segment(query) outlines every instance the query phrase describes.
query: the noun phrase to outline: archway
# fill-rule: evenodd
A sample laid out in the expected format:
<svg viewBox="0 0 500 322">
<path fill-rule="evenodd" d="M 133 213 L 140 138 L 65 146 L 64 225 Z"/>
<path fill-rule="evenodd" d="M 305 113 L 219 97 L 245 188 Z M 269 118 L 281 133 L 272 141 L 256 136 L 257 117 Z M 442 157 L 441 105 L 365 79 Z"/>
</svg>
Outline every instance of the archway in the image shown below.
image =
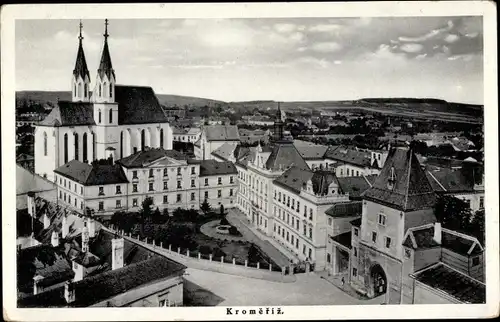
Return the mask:
<svg viewBox="0 0 500 322">
<path fill-rule="evenodd" d="M 380 295 L 385 294 L 387 290 L 387 280 L 385 272 L 379 264 L 375 264 L 370 270 L 371 287 L 373 287 L 373 291 L 374 297 L 376 297 Z"/>
</svg>

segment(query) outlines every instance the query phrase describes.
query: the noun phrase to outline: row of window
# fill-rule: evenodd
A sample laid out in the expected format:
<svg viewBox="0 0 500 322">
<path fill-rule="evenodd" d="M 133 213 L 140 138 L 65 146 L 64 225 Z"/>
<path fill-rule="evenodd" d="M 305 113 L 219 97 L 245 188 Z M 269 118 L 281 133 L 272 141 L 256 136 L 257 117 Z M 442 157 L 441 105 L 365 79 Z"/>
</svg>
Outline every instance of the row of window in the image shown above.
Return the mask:
<svg viewBox="0 0 500 322">
<path fill-rule="evenodd" d="M 274 194 L 274 199 L 291 209 L 296 211 L 298 214 L 300 211 L 300 200 L 295 200 L 292 195 L 292 197 L 288 196 L 283 192 L 283 194 L 280 192 L 275 191 Z M 303 210 L 304 210 L 303 214 L 305 219 L 306 217 L 307 219 L 308 211 L 309 209 L 309 220 L 313 221 L 313 209 L 311 208 L 308 209 L 307 205 L 304 205 Z"/>
<path fill-rule="evenodd" d="M 278 237 L 284 241 L 288 243 L 293 247 L 298 250 L 299 248 L 299 237 L 294 235 L 292 231 L 292 233 L 288 230 L 278 224 L 277 226 L 275 223 L 273 229 L 274 233 L 273 237 L 275 238 Z M 312 248 L 306 246 L 306 244 L 303 244 L 302 253 L 310 259 L 312 259 Z"/>
<path fill-rule="evenodd" d="M 75 189 L 74 190 L 74 192 L 77 193 L 78 191 L 77 192 L 78 185 L 69 180 L 66 180 L 66 178 L 60 177 L 59 178 L 56 174 L 55 176 L 55 180 L 56 184 L 59 180 L 59 185 L 62 186 L 63 186 L 69 190 Z M 80 186 L 80 194 L 83 195 L 83 186 Z"/>
<path fill-rule="evenodd" d="M 278 216 L 278 218 L 284 222 L 286 221 L 286 223 L 297 231 L 299 231 L 300 227 L 300 222 L 299 218 L 294 216 L 294 215 L 287 212 L 278 207 L 278 209 L 275 205 L 273 209 L 274 211 L 274 215 L 275 217 L 277 212 Z M 307 229 L 307 225 L 303 224 L 303 235 L 311 239 L 313 238 L 313 230 L 311 225 L 309 225 L 309 230 Z"/>
</svg>

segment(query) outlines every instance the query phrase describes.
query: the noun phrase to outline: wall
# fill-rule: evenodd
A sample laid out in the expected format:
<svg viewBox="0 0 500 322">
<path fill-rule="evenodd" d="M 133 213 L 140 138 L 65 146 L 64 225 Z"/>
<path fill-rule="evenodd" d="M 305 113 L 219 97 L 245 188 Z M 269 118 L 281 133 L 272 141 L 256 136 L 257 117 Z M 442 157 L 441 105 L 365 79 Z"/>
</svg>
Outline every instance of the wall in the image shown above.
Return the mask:
<svg viewBox="0 0 500 322">
<path fill-rule="evenodd" d="M 484 199 L 484 191 L 481 192 L 477 191 L 479 192 L 460 194 L 453 194 L 456 198 L 464 200 L 468 200 L 470 203 L 470 207 L 473 212 L 474 212 L 480 209 L 480 198 Z M 484 202 L 483 203 L 483 208 L 484 206 Z"/>
<path fill-rule="evenodd" d="M 440 261 L 441 257 L 441 247 L 437 247 L 425 249 L 419 249 L 414 252 L 414 271 L 417 271 L 422 269 L 428 266 L 436 263 Z"/>
<path fill-rule="evenodd" d="M 205 198 L 205 192 L 209 193 L 207 199 L 213 210 L 219 211 L 220 205 L 222 205 L 226 208 L 236 207 L 237 201 L 236 203 L 238 192 L 238 186 L 237 173 L 232 174 L 207 176 L 199 176 L 199 198 L 201 204 Z M 218 184 L 218 178 L 221 178 L 221 185 Z M 221 193 L 221 197 L 219 197 L 219 190 Z M 208 185 L 206 185 L 206 181 L 208 181 Z"/>
</svg>

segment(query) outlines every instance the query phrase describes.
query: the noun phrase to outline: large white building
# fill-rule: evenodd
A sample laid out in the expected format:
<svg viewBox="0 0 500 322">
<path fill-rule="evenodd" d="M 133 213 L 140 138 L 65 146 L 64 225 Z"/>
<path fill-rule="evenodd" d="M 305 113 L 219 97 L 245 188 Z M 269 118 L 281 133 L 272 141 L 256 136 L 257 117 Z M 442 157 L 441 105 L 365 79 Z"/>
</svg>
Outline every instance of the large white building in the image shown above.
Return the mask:
<svg viewBox="0 0 500 322">
<path fill-rule="evenodd" d="M 54 177 L 53 170 L 72 160 L 78 160 L 87 164 L 94 160 L 112 157 L 116 159 L 123 158 L 148 146 L 172 149 L 172 130 L 152 88 L 148 87 L 116 85 L 117 78 L 112 65 L 108 42 L 107 19 L 105 23 L 104 44 L 99 66 L 97 70 L 95 83 L 91 93 L 91 83 L 82 43 L 81 24 L 80 29 L 79 44 L 75 66 L 71 75 L 71 83 L 72 101 L 59 101 L 56 106 L 47 117 L 35 126 L 35 172 L 53 181 Z"/>
</svg>

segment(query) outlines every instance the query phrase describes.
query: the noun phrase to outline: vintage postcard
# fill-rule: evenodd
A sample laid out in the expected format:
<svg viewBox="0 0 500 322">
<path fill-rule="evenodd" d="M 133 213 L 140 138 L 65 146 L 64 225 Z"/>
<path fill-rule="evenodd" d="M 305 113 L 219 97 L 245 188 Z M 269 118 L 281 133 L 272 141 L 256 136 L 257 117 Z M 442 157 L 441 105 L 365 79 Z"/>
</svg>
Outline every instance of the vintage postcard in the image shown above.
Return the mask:
<svg viewBox="0 0 500 322">
<path fill-rule="evenodd" d="M 3 275 L 4 319 L 13 321 L 128 320 L 296 320 L 372 318 L 479 318 L 499 316 L 498 112 L 496 24 L 495 4 L 483 1 L 440 2 L 172 4 L 10 5 L 1 9 Z"/>
</svg>

